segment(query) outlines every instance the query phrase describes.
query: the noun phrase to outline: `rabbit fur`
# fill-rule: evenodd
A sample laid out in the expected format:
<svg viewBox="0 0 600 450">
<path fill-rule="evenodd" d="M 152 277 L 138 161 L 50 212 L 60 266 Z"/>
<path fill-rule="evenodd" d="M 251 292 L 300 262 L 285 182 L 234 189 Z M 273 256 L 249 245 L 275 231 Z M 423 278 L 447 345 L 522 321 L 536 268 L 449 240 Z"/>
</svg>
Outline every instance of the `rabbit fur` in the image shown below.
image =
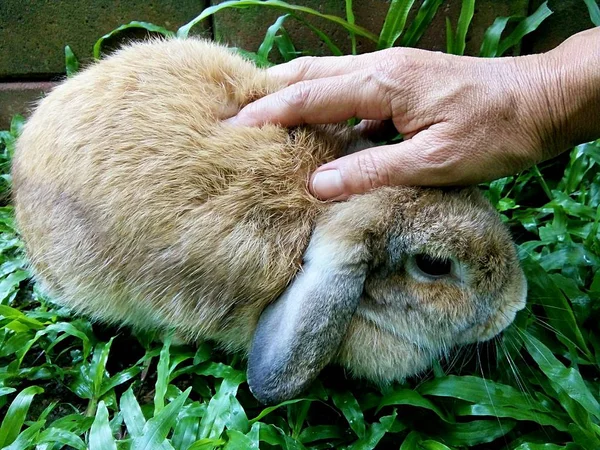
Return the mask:
<svg viewBox="0 0 600 450">
<path fill-rule="evenodd" d="M 387 384 L 421 372 L 456 345 L 490 339 L 506 327 L 525 303 L 526 285 L 511 238 L 493 208 L 476 189 L 380 188 L 340 203 L 319 202 L 306 190 L 310 174 L 320 165 L 339 156 L 356 145 L 357 137 L 346 125 L 287 128 L 269 124 L 258 128 L 236 127 L 223 121 L 250 102 L 282 87 L 265 72 L 231 50 L 210 42 L 191 38 L 150 41 L 129 45 L 64 82 L 40 102 L 18 141 L 12 168 L 16 217 L 35 276 L 54 301 L 97 320 L 144 329 L 173 329 L 188 343 L 209 338 L 229 350 L 244 352 L 249 357 L 248 380 L 255 397 L 268 404 L 297 396 L 329 362 L 336 362 L 356 376 Z M 419 269 L 418 254 L 451 261 L 452 273 L 433 277 Z"/>
</svg>

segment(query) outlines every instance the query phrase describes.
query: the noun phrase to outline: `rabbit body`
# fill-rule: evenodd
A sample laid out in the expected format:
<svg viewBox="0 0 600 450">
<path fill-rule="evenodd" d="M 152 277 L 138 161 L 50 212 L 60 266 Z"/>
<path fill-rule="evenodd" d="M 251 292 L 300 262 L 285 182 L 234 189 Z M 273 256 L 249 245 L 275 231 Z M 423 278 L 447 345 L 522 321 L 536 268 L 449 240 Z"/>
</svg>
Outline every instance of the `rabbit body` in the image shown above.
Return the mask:
<svg viewBox="0 0 600 450">
<path fill-rule="evenodd" d="M 357 139 L 347 127 L 301 127 L 290 130 L 270 124 L 259 128 L 235 127 L 222 121 L 253 100 L 281 88 L 267 73 L 225 48 L 205 41 L 176 39 L 133 44 L 100 61 L 59 86 L 43 100 L 25 126 L 13 160 L 14 199 L 17 219 L 35 275 L 56 302 L 98 320 L 147 329 L 175 328 L 185 340 L 213 339 L 232 351 L 250 352 L 249 382 L 257 398 L 270 403 L 298 394 L 330 360 L 344 365 L 356 375 L 387 383 L 419 372 L 456 344 L 488 339 L 507 326 L 524 303 L 525 283 L 511 239 L 494 210 L 475 189 L 382 188 L 338 204 L 318 202 L 307 191 L 308 176 L 320 165 L 342 155 Z M 428 278 L 415 266 L 414 257 L 421 254 L 452 260 L 453 277 Z"/>
</svg>

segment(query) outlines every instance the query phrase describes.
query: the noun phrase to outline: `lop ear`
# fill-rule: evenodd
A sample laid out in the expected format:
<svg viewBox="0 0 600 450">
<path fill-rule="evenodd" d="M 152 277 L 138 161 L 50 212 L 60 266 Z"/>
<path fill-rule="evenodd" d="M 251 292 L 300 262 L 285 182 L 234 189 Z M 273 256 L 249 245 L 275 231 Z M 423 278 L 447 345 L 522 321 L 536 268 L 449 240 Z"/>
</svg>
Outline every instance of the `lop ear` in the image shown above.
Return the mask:
<svg viewBox="0 0 600 450">
<path fill-rule="evenodd" d="M 321 233 L 317 226 L 305 254 L 302 270 L 278 299 L 263 311 L 256 330 L 249 355 L 248 372 L 248 381 L 251 391 L 258 400 L 266 404 L 274 404 L 294 397 L 307 387 L 335 354 L 338 349 L 361 297 L 367 270 L 367 257 L 364 243 L 355 244 L 327 238 L 326 233 Z"/>
</svg>

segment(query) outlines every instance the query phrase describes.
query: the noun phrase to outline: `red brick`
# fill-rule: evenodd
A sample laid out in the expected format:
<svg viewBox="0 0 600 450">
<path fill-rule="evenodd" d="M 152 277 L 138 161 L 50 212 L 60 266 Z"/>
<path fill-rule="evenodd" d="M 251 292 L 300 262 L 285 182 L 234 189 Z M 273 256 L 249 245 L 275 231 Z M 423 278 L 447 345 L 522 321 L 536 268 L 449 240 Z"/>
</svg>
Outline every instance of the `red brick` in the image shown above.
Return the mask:
<svg viewBox="0 0 600 450">
<path fill-rule="evenodd" d="M 57 83 L 51 82 L 11 82 L 7 83 L 0 83 L 0 129 L 8 129 L 13 115 L 18 114 L 27 116 L 37 101 Z"/>
</svg>

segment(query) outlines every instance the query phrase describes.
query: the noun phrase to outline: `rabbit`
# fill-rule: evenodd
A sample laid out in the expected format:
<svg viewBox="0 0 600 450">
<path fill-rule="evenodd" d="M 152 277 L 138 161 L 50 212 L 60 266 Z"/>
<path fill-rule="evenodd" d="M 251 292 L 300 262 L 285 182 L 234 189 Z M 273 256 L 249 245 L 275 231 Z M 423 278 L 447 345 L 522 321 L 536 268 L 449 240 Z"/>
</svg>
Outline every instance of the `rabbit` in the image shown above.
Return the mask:
<svg viewBox="0 0 600 450">
<path fill-rule="evenodd" d="M 131 43 L 60 84 L 39 103 L 18 140 L 12 168 L 15 214 L 34 276 L 53 301 L 93 320 L 148 330 L 174 330 L 183 341 L 213 340 L 228 351 L 243 353 L 248 359 L 248 385 L 260 402 L 272 405 L 301 394 L 328 363 L 340 365 L 352 375 L 382 385 L 419 374 L 457 345 L 487 340 L 504 330 L 526 303 L 526 283 L 510 234 L 491 205 L 475 187 L 450 188 L 382 187 L 341 202 L 322 202 L 312 197 L 307 187 L 310 174 L 319 166 L 359 147 L 360 138 L 347 125 L 284 127 L 268 124 L 257 128 L 235 126 L 225 121 L 248 103 L 283 87 L 250 61 L 224 46 L 206 40 L 174 38 Z"/>
</svg>

